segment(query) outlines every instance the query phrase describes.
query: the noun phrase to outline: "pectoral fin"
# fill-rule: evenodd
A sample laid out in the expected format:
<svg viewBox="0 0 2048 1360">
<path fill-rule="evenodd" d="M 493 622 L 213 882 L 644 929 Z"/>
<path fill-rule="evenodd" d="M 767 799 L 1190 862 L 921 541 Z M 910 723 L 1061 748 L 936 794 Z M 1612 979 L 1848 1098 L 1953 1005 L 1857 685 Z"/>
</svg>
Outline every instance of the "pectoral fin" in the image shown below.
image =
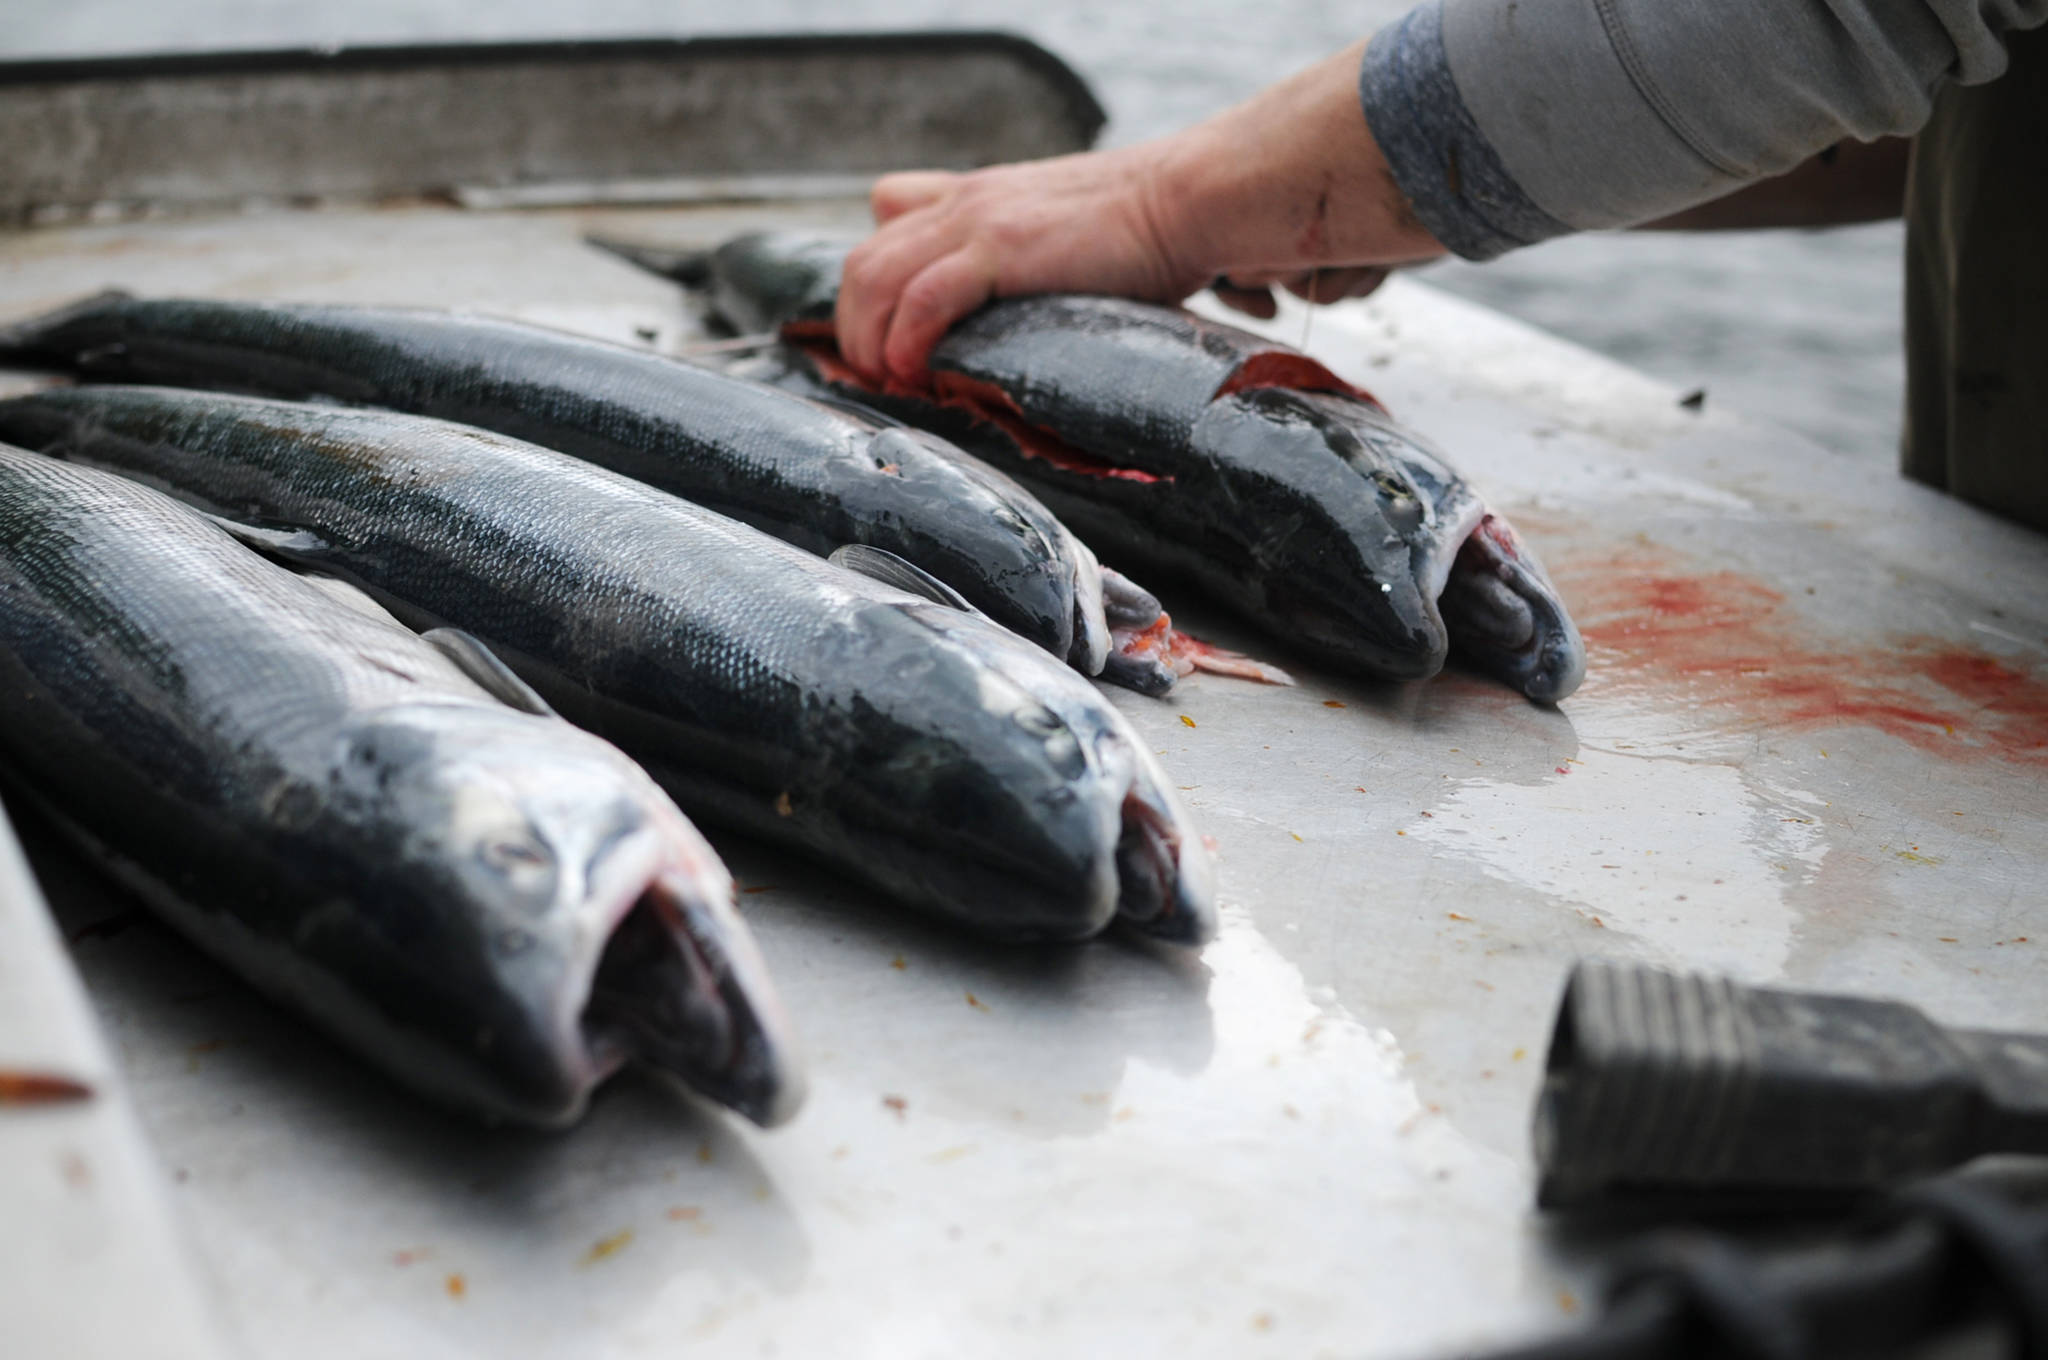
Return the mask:
<svg viewBox="0 0 2048 1360">
<path fill-rule="evenodd" d="M 241 543 L 260 552 L 278 555 L 294 562 L 303 562 L 325 552 L 329 546 L 326 541 L 310 531 L 302 529 L 277 529 L 253 525 L 208 512 L 201 511 L 206 517 Z"/>
<path fill-rule="evenodd" d="M 419 636 L 440 651 L 481 688 L 511 708 L 541 716 L 557 716 L 544 699 L 473 635 L 457 629 L 442 627 L 425 631 Z"/>
<path fill-rule="evenodd" d="M 939 604 L 980 616 L 986 617 L 957 591 L 934 576 L 894 553 L 865 544 L 847 544 L 830 553 L 828 560 L 838 566 Z"/>
</svg>

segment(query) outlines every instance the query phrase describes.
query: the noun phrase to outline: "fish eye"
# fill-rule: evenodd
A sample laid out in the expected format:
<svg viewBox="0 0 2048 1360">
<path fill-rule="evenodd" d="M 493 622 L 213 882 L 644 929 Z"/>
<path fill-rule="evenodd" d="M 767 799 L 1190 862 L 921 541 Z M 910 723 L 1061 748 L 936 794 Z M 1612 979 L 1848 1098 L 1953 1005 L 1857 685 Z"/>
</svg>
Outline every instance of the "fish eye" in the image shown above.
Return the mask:
<svg viewBox="0 0 2048 1360">
<path fill-rule="evenodd" d="M 1372 479 L 1380 491 L 1390 498 L 1414 499 L 1416 494 L 1413 488 L 1396 475 L 1383 469 L 1375 469 L 1371 474 Z"/>
<path fill-rule="evenodd" d="M 1018 709 L 1013 715 L 1013 720 L 1024 730 L 1041 739 L 1050 739 L 1066 734 L 1067 726 L 1053 711 L 1041 705 L 1030 705 Z"/>
<path fill-rule="evenodd" d="M 515 834 L 488 838 L 481 847 L 478 855 L 487 866 L 508 876 L 550 866 L 551 858 L 546 848 L 530 837 Z"/>
</svg>

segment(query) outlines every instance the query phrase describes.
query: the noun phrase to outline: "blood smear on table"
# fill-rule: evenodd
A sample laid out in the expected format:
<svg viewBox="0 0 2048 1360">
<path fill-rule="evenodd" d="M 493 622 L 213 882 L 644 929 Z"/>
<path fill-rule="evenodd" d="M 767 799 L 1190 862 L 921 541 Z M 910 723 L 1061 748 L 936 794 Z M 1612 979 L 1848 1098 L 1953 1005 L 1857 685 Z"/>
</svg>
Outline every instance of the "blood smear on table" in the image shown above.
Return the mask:
<svg viewBox="0 0 2048 1360">
<path fill-rule="evenodd" d="M 1794 731 L 1853 725 L 1877 729 L 1930 753 L 1952 759 L 2048 760 L 2048 683 L 1980 650 L 1925 636 L 1892 636 L 1835 646 L 1816 646 L 1816 630 L 1787 607 L 1784 593 L 1734 570 L 1689 574 L 1663 554 L 1632 548 L 1612 555 L 1576 559 L 1557 575 L 1589 646 L 1588 695 L 1619 686 L 1671 691 L 1684 702 L 1730 710 L 1751 725 Z"/>
</svg>

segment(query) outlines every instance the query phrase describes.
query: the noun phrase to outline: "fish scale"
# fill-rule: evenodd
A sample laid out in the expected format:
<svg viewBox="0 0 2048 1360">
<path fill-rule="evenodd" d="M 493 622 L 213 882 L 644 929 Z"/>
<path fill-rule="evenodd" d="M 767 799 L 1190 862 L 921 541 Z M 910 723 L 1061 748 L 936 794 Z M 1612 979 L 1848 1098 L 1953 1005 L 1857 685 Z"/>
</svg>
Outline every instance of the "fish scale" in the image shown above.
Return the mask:
<svg viewBox="0 0 2048 1360">
<path fill-rule="evenodd" d="M 665 356 L 515 322 L 417 309 L 139 299 L 109 294 L 0 330 L 0 361 L 61 365 L 100 378 L 373 404 L 478 426 L 566 452 L 720 511 L 819 555 L 856 542 L 889 550 L 946 581 L 995 619 L 1091 675 L 1102 670 L 1109 645 L 1094 560 L 1050 513 L 1016 483 L 936 440 Z"/>
<path fill-rule="evenodd" d="M 461 691 L 471 686 L 450 663 L 411 644 L 396 646 L 391 631 L 357 615 L 308 609 L 308 589 L 220 535 L 166 535 L 160 507 L 104 491 L 103 480 L 53 463 L 30 484 L 10 479 L 0 497 L 0 523 L 6 526 L 13 586 L 36 598 L 62 590 L 62 607 L 98 625 L 65 653 L 52 681 L 73 688 L 79 703 L 113 705 L 175 686 L 193 694 L 237 696 L 210 714 L 225 739 L 243 743 L 257 738 L 295 753 L 311 732 L 324 730 L 331 711 L 401 701 L 436 683 Z M 131 592 L 125 585 L 141 573 L 219 580 L 223 593 Z M 178 637 L 236 637 L 235 646 L 171 649 L 161 640 Z M 310 616 L 323 620 L 322 651 L 311 656 L 302 648 Z M 41 636 L 18 626 L 8 641 L 17 648 L 36 646 Z M 364 664 L 332 665 L 329 647 Z M 69 532 L 81 514 L 93 517 L 90 532 Z M 105 687 L 101 678 L 132 678 L 135 683 Z M 46 636 L 55 643 L 72 636 L 58 627 Z M 37 622 L 54 622 L 55 603 Z M 102 666 L 93 654 L 110 654 Z"/>
<path fill-rule="evenodd" d="M 1453 648 L 1542 703 L 1568 697 L 1584 676 L 1584 644 L 1539 561 L 1427 443 L 1390 419 L 1377 401 L 1298 350 L 1179 309 L 1108 297 L 1056 294 L 996 299 L 962 319 L 933 345 L 923 378 L 872 383 L 839 356 L 831 320 L 847 244 L 798 233 L 750 233 L 687 260 L 618 242 L 599 245 L 708 291 L 715 309 L 743 331 L 780 331 L 785 343 L 732 366 L 757 380 L 865 403 L 940 434 L 1024 483 L 1087 542 L 1161 574 L 1187 577 L 1252 621 L 1341 670 L 1403 681 L 1436 674 Z"/>
<path fill-rule="evenodd" d="M 361 584 L 412 624 L 454 624 L 478 635 L 564 714 L 633 752 L 690 813 L 805 852 L 904 903 L 1000 938 L 1086 938 L 1115 918 L 1184 944 L 1208 939 L 1215 923 L 1208 857 L 1148 751 L 1089 682 L 1010 632 L 970 613 L 902 592 L 635 481 L 525 442 L 417 416 L 173 390 L 92 385 L 0 401 L 0 436 L 152 481 L 219 513 L 267 527 L 274 551 Z"/>
<path fill-rule="evenodd" d="M 177 927 L 252 982 L 425 1094 L 490 1116 L 553 1126 L 577 1117 L 596 1083 L 632 1053 L 671 1069 L 701 1091 L 767 1123 L 788 1117 L 801 1097 L 802 1078 L 780 1006 L 732 902 L 731 877 L 673 805 L 620 752 L 555 718 L 508 708 L 427 639 L 257 556 L 172 498 L 108 474 L 0 445 L 0 685 L 0 764 L 55 820 Z"/>
</svg>

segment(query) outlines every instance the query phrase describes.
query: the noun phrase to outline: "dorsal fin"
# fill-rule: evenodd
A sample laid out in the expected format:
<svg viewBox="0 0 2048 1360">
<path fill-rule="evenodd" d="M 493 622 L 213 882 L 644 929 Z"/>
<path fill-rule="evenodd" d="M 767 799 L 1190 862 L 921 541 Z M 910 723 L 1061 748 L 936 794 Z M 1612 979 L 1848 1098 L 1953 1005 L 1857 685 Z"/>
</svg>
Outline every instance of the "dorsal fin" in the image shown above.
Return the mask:
<svg viewBox="0 0 2048 1360">
<path fill-rule="evenodd" d="M 982 614 L 956 590 L 900 556 L 883 549 L 864 544 L 847 544 L 830 553 L 828 560 L 835 565 L 939 604 L 977 615 Z"/>
<path fill-rule="evenodd" d="M 441 627 L 422 632 L 421 638 L 441 652 L 481 688 L 512 708 L 541 716 L 557 716 L 544 699 L 473 635 L 455 628 Z"/>
</svg>

